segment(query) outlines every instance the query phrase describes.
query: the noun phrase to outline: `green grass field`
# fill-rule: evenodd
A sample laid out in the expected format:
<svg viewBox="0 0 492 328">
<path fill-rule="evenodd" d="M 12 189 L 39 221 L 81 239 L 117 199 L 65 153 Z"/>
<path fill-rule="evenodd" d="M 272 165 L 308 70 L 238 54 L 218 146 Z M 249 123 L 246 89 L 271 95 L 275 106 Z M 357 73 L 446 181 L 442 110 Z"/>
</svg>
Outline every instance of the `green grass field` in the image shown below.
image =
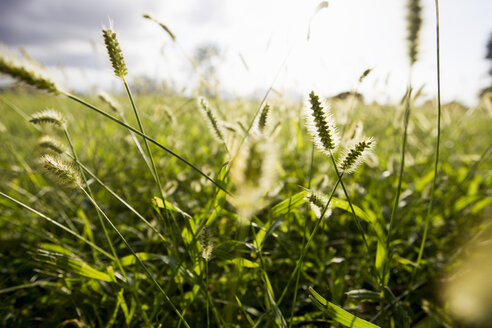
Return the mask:
<svg viewBox="0 0 492 328">
<path fill-rule="evenodd" d="M 198 98 L 205 94 L 218 94 L 202 75 L 193 99 L 167 91 L 131 95 L 138 85 L 128 71 L 114 30 L 103 28 L 103 37 L 113 71 L 124 89 L 114 100 L 92 94 L 79 95 L 55 84 L 27 54 L 22 59 L 7 49 L 0 48 L 0 72 L 24 83 L 0 91 L 0 327 L 359 327 L 491 327 L 492 318 L 492 174 L 492 96 L 485 92 L 477 107 L 468 108 L 456 102 L 440 105 L 439 8 L 436 0 L 437 98 L 425 101 L 418 90 L 413 94 L 411 77 L 402 103 L 393 105 L 367 104 L 353 96 L 345 100 L 309 93 L 303 103 L 292 103 L 275 92 L 265 94 L 268 105 L 244 99 Z M 418 43 L 422 9 L 418 0 L 407 2 L 409 76 L 418 58 Z M 145 17 L 154 20 L 176 42 L 169 28 L 152 17 Z M 370 69 L 362 73 L 352 96 L 363 81 Z M 323 0 L 313 15 L 329 5 Z"/>
<path fill-rule="evenodd" d="M 330 210 L 305 250 L 299 277 L 295 273 L 296 264 L 317 221 L 315 208 L 306 199 L 312 190 L 329 196 L 338 179 L 329 156 L 312 149 L 312 138 L 306 132 L 301 104 L 289 104 L 273 99 L 264 134 L 276 127 L 268 152 L 276 150 L 277 160 L 271 164 L 276 176 L 258 201 L 253 216 L 247 220 L 239 217 L 234 196 L 230 196 L 174 156 L 150 144 L 166 202 L 165 209 L 157 185 L 128 130 L 73 101 L 36 92 L 28 95 L 22 92 L 1 94 L 0 211 L 1 325 L 7 327 L 93 327 L 188 326 L 207 327 L 337 326 L 337 322 L 352 327 L 373 327 L 368 321 L 382 327 L 435 327 L 460 325 L 447 313 L 446 284 L 455 284 L 448 274 L 463 265 L 470 243 L 488 239 L 492 203 L 490 165 L 491 142 L 490 115 L 484 106 L 470 109 L 455 104 L 443 105 L 439 171 L 426 244 L 420 266 L 416 263 L 426 218 L 434 170 L 436 105 L 411 106 L 402 190 L 388 250 L 385 246 L 398 177 L 404 106 L 332 102 L 332 111 L 344 145 L 359 131 L 377 141 L 373 154 L 356 172 L 342 178 L 357 217 L 355 221 L 340 184 L 330 204 Z M 146 134 L 192 163 L 225 189 L 237 194 L 239 188 L 230 177 L 228 163 L 234 151 L 215 139 L 200 115 L 196 99 L 146 94 L 135 98 Z M 45 174 L 38 160 L 47 151 L 37 144 L 42 135 L 54 136 L 70 150 L 63 128 L 29 123 L 31 114 L 52 107 L 63 115 L 79 161 L 104 185 L 85 171 L 84 191 L 90 187 L 95 203 L 104 212 L 146 266 L 149 276 L 107 221 L 101 221 L 93 201 L 80 189 L 68 188 Z M 248 127 L 259 103 L 210 99 L 211 107 L 216 109 L 218 117 L 232 125 L 226 134 L 238 141 L 244 135 L 238 122 Z M 137 126 L 130 104 L 120 96 L 121 110 L 131 126 Z M 114 115 L 108 105 L 94 97 L 85 100 Z M 113 254 L 100 222 L 104 222 L 114 250 Z M 202 257 L 203 250 L 212 247 L 211 256 Z M 47 217 L 64 226 L 65 230 L 48 221 Z M 362 228 L 368 247 L 364 244 L 358 225 Z M 136 136 L 142 148 L 144 139 Z M 122 200 L 112 196 L 108 187 Z M 131 211 L 121 200 L 132 206 Z M 165 295 L 155 285 L 160 284 Z"/>
</svg>

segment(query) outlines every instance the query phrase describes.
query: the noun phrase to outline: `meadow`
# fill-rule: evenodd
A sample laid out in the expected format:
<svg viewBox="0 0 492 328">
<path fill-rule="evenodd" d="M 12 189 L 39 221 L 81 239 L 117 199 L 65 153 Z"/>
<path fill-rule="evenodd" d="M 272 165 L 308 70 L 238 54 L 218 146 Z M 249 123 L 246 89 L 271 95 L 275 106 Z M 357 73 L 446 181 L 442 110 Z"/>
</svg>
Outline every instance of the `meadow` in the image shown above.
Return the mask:
<svg viewBox="0 0 492 328">
<path fill-rule="evenodd" d="M 336 99 L 310 93 L 302 103 L 293 103 L 271 94 L 266 104 L 244 99 L 192 98 L 173 93 L 131 94 L 132 85 L 116 37 L 107 29 L 103 34 L 115 75 L 121 79 L 127 93 L 113 96 L 76 95 L 51 83 L 47 78 L 0 59 L 0 70 L 36 88 L 22 87 L 0 93 L 0 241 L 0 326 L 11 327 L 371 327 L 487 327 L 490 323 L 491 284 L 489 274 L 492 202 L 490 169 L 492 148 L 490 99 L 485 98 L 473 109 L 457 103 L 439 105 L 410 90 L 398 105 L 367 104 L 355 98 Z M 436 167 L 436 138 L 439 134 L 439 156 Z"/>
</svg>

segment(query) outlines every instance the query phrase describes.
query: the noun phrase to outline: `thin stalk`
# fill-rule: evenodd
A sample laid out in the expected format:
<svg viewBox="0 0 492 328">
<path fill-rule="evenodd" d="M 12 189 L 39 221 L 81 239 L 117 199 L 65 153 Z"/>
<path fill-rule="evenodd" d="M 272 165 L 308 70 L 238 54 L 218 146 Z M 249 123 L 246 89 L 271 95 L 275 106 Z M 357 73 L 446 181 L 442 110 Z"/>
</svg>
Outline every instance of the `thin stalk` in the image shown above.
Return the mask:
<svg viewBox="0 0 492 328">
<path fill-rule="evenodd" d="M 192 249 L 194 248 L 202 230 L 203 230 L 207 222 L 207 220 L 203 220 L 199 225 L 195 232 L 191 241 L 187 247 Z M 179 260 L 177 264 L 171 273 L 169 281 L 167 285 L 166 284 L 166 289 L 168 289 L 172 283 L 173 280 L 178 271 L 180 270 L 185 260 L 182 256 L 177 260 Z M 212 207 L 215 202 L 219 192 L 217 189 L 214 194 L 214 198 L 213 198 L 210 203 Z M 207 211 L 211 209 L 207 208 Z"/>
<path fill-rule="evenodd" d="M 207 328 L 211 327 L 210 326 L 210 309 L 209 311 L 210 306 L 209 297 L 210 297 L 209 292 L 209 281 L 208 264 L 208 260 L 204 259 L 205 263 L 204 262 L 205 270 L 205 289 L 207 301 L 206 304 L 206 308 L 207 324 Z"/>
<path fill-rule="evenodd" d="M 151 172 L 154 178 L 159 189 L 159 192 L 163 201 L 164 207 L 167 215 L 167 209 L 165 203 L 165 199 L 162 187 L 153 156 L 146 138 L 143 138 L 145 147 L 150 160 L 151 166 Z M 131 92 L 126 80 L 123 77 L 122 80 L 124 85 L 130 101 L 141 133 L 145 134 L 143 126 L 141 122 L 139 113 L 136 106 Z M 145 156 L 144 159 L 145 161 Z"/>
<path fill-rule="evenodd" d="M 243 257 L 238 256 L 240 251 L 236 250 L 235 252 L 237 256 L 234 257 L 238 259 L 235 265 L 233 277 L 235 278 L 231 280 L 230 295 L 230 300 L 229 304 L 225 308 L 225 316 L 226 324 L 232 324 L 233 315 L 233 311 L 234 297 L 238 297 L 236 294 L 239 288 L 240 283 L 242 279 L 243 269 Z M 245 222 L 239 222 L 239 226 L 236 232 L 236 237 L 235 239 L 241 243 L 247 238 L 248 228 L 245 224 Z"/>
<path fill-rule="evenodd" d="M 164 221 L 170 215 L 174 224 L 176 231 L 171 231 L 170 234 L 174 244 L 173 250 L 175 250 L 176 257 L 178 258 L 180 254 L 176 251 L 179 246 L 176 236 L 180 236 L 179 227 L 173 212 L 168 212 L 166 204 L 165 197 L 158 173 L 153 156 L 148 143 L 147 139 L 143 138 L 146 151 L 149 157 L 151 166 L 150 171 L 156 183 L 159 190 L 159 194 L 162 199 L 163 203 L 165 216 Z M 133 110 L 136 118 L 139 129 L 142 134 L 146 134 L 145 133 L 140 117 L 140 116 L 130 89 L 123 76 L 122 79 L 124 85 Z"/>
<path fill-rule="evenodd" d="M 99 211 L 96 211 L 100 223 L 103 229 L 104 234 L 109 245 L 111 252 L 113 255 L 117 265 L 124 277 L 127 278 L 126 273 L 113 246 L 112 242 L 102 217 Z M 73 143 L 70 136 L 67 128 L 65 126 L 64 131 L 65 135 L 70 147 L 71 151 L 76 163 L 79 163 L 78 157 L 77 157 Z M 87 187 L 88 192 L 93 199 L 94 196 L 84 173 L 81 169 L 81 173 L 84 183 Z"/>
<path fill-rule="evenodd" d="M 154 180 L 155 178 L 154 173 L 148 159 L 145 154 L 140 144 L 140 143 L 133 132 L 131 131 L 130 130 L 130 134 L 139 152 L 147 166 L 147 167 L 153 176 Z M 122 121 L 126 124 L 128 124 L 128 123 L 123 113 L 119 113 L 120 116 Z"/>
<path fill-rule="evenodd" d="M 435 155 L 434 170 L 434 175 L 430 194 L 430 198 L 428 208 L 426 215 L 425 224 L 422 240 L 420 247 L 416 264 L 414 271 L 412 275 L 412 283 L 417 270 L 420 266 L 423 255 L 425 244 L 427 238 L 429 225 L 432 209 L 437 178 L 438 176 L 439 157 L 440 141 L 441 119 L 441 96 L 440 73 L 440 43 L 439 36 L 440 38 L 439 27 L 439 5 L 438 0 L 435 0 L 436 20 L 436 45 L 437 49 L 436 53 L 437 75 L 437 108 L 438 112 L 437 123 L 437 134 Z"/>
<path fill-rule="evenodd" d="M 5 104 L 16 113 L 20 116 L 26 121 L 29 122 L 30 118 L 27 114 L 26 114 L 19 108 L 13 104 L 4 97 L 0 97 L 0 101 L 1 101 Z M 37 131 L 41 131 L 41 129 L 39 126 L 35 125 L 33 125 L 34 127 Z"/>
<path fill-rule="evenodd" d="M 97 182 L 113 196 L 132 212 L 153 231 L 163 240 L 165 240 L 164 236 L 147 220 L 136 210 L 111 189 L 102 181 L 91 171 L 84 165 L 80 162 L 78 160 L 74 159 L 81 169 L 87 173 Z"/>
<path fill-rule="evenodd" d="M 365 245 L 367 253 L 369 254 L 369 248 L 365 234 L 363 229 L 355 214 L 355 210 L 354 209 L 347 191 L 343 183 L 342 177 L 345 172 L 339 172 L 336 162 L 333 155 L 330 150 L 330 156 L 338 178 L 338 181 L 341 185 L 351 210 L 352 216 L 359 231 L 361 235 Z M 298 288 L 300 277 L 300 269 L 297 271 L 293 302 L 291 311 L 291 315 L 290 319 L 289 328 L 292 326 L 292 319 L 294 314 L 294 310 L 297 296 Z M 325 206 L 322 217 L 327 209 L 327 206 Z M 333 194 L 333 191 L 332 193 L 328 202 L 330 202 Z"/>
<path fill-rule="evenodd" d="M 295 313 L 295 307 L 297 299 L 297 294 L 300 278 L 300 274 L 301 270 L 297 270 L 296 277 L 295 287 L 294 292 L 294 298 L 293 296 L 291 311 L 289 321 L 289 328 L 293 327 L 292 326 L 293 317 Z M 314 162 L 314 157 L 315 145 L 313 141 L 312 145 L 310 163 L 309 177 L 308 184 L 308 189 L 311 189 L 312 176 L 313 172 Z M 307 230 L 307 224 L 305 224 L 302 244 L 304 244 L 306 240 Z"/>
<path fill-rule="evenodd" d="M 72 94 L 68 93 L 64 93 L 64 95 L 73 100 L 85 106 L 109 119 L 133 132 L 149 141 L 158 147 L 167 152 L 181 161 L 211 182 L 217 187 L 222 190 L 229 195 L 233 195 L 227 190 L 221 186 L 197 167 L 185 159 L 168 148 L 164 146 L 152 138 L 142 133 L 136 129 L 118 119 L 111 115 L 92 105 Z"/>
<path fill-rule="evenodd" d="M 404 168 L 405 162 L 405 153 L 407 137 L 408 124 L 410 112 L 411 86 L 409 86 L 407 93 L 407 97 L 404 115 L 404 120 L 403 124 L 404 126 L 401 150 L 400 166 L 399 170 L 397 190 L 394 200 L 393 207 L 391 213 L 390 220 L 387 237 L 386 248 L 388 251 L 388 258 L 383 271 L 382 284 L 385 285 L 384 280 L 390 265 L 391 257 L 390 253 L 389 248 L 394 220 L 399 202 L 401 192 L 401 188 Z"/>
<path fill-rule="evenodd" d="M 39 216 L 49 222 L 80 240 L 99 252 L 111 260 L 115 260 L 113 256 L 99 247 L 93 243 L 67 227 L 59 223 L 53 219 L 36 210 L 25 204 L 7 195 L 0 191 L 0 196 L 2 196 L 22 207 L 35 214 Z"/>
<path fill-rule="evenodd" d="M 314 156 L 315 146 L 313 141 L 312 145 L 311 154 L 310 165 L 309 176 L 308 185 L 308 189 L 311 189 L 311 185 L 313 172 Z"/>
<path fill-rule="evenodd" d="M 330 149 L 330 156 L 337 175 L 345 195 L 348 203 L 350 207 L 353 219 L 362 237 L 364 243 L 366 247 L 367 252 L 369 255 L 369 248 L 365 234 L 363 229 L 357 217 L 349 196 L 342 179 L 343 171 L 340 175 L 336 162 L 332 153 Z"/>
<path fill-rule="evenodd" d="M 277 80 L 293 49 L 293 46 L 286 55 L 283 60 L 270 85 L 260 103 L 256 111 L 253 116 L 244 136 L 239 144 L 235 153 L 232 157 L 230 162 L 234 161 L 240 153 L 241 148 L 248 136 L 256 120 L 256 118 L 260 112 L 262 107 L 265 103 L 268 96 L 273 89 L 273 87 Z M 228 172 L 229 170 L 231 166 L 228 167 Z"/>
<path fill-rule="evenodd" d="M 147 267 L 140 259 L 134 250 L 125 238 L 103 211 L 98 205 L 96 201 L 91 197 L 85 189 L 81 187 L 80 189 L 103 216 L 108 223 L 117 234 L 135 258 L 139 264 L 143 269 L 145 273 L 151 280 L 161 293 L 169 304 L 173 310 L 183 322 L 187 328 L 191 328 L 190 327 L 187 322 L 178 310 L 167 294 L 162 288 L 155 278 L 150 272 Z"/>
<path fill-rule="evenodd" d="M 313 239 L 328 208 L 329 205 L 340 182 L 343 175 L 343 171 L 334 187 L 324 208 L 316 222 L 314 227 L 306 243 L 303 247 L 299 258 L 293 271 L 290 276 L 288 281 L 282 293 L 277 302 L 279 306 L 285 296 L 289 286 L 296 275 L 298 270 L 301 270 L 302 266 L 302 262 L 311 242 Z"/>
<path fill-rule="evenodd" d="M 262 252 L 262 245 L 257 244 L 259 245 L 256 245 L 257 249 L 258 256 L 260 260 L 260 269 L 262 273 L 264 284 L 265 282 L 265 288 L 268 290 L 266 291 L 270 290 L 271 283 L 266 270 L 266 267 Z M 278 306 L 275 302 L 274 297 L 273 287 L 271 293 L 271 297 L 268 297 L 270 305 L 276 308 L 276 311 L 279 311 L 281 315 L 283 319 L 283 316 L 278 308 Z M 250 225 L 254 238 L 256 242 L 257 238 L 255 230 L 253 225 Z M 266 308 L 268 309 L 268 302 Z M 270 292 L 267 293 L 270 294 Z M 282 322 L 281 325 L 282 327 Z M 289 327 L 291 326 L 290 324 Z"/>
</svg>

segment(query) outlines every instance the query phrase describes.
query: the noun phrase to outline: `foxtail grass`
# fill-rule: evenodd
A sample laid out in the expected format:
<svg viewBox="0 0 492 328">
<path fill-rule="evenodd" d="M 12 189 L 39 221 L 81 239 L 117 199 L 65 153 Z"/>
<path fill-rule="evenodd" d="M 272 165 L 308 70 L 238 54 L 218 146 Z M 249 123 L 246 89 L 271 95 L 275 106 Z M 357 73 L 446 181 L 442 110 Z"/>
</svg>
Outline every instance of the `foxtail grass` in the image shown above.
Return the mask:
<svg viewBox="0 0 492 328">
<path fill-rule="evenodd" d="M 210 327 L 210 306 L 209 297 L 210 299 L 209 292 L 209 268 L 208 264 L 212 256 L 213 250 L 214 248 L 213 235 L 210 227 L 205 227 L 202 231 L 200 235 L 200 245 L 202 249 L 201 255 L 204 261 L 205 271 L 205 283 L 206 305 L 207 327 Z"/>
<path fill-rule="evenodd" d="M 234 197 L 230 197 L 230 200 L 236 208 L 241 219 L 249 221 L 254 214 L 265 205 L 263 197 L 273 184 L 276 178 L 277 152 L 275 147 L 269 139 L 259 135 L 251 135 L 241 150 L 236 160 L 231 164 L 230 175 L 235 187 Z"/>
<path fill-rule="evenodd" d="M 187 328 L 190 328 L 188 324 L 180 312 L 176 307 L 165 291 L 150 272 L 145 264 L 141 260 L 133 248 L 119 230 L 107 216 L 90 193 L 86 191 L 82 184 L 82 178 L 79 172 L 78 172 L 70 165 L 58 158 L 56 158 L 50 155 L 44 155 L 41 160 L 42 165 L 49 174 L 51 176 L 55 177 L 60 184 L 67 185 L 77 188 L 85 195 L 115 232 L 135 258 L 146 274 L 162 294 L 167 302 L 182 321 Z M 114 258 L 119 264 L 121 270 L 123 268 L 116 255 Z"/>
<path fill-rule="evenodd" d="M 128 72 L 122 51 L 119 44 L 116 34 L 113 30 L 111 24 L 109 28 L 103 28 L 102 32 L 104 41 L 112 66 L 115 75 L 123 79 L 127 74 Z"/>
<path fill-rule="evenodd" d="M 82 178 L 80 173 L 73 164 L 62 159 L 56 156 L 45 154 L 40 158 L 40 163 L 43 169 L 47 172 L 49 176 L 55 179 L 61 185 L 73 188 L 77 188 L 82 187 Z"/>
<path fill-rule="evenodd" d="M 425 224 L 421 243 L 416 263 L 416 266 L 412 275 L 411 285 L 415 278 L 416 272 L 420 267 L 421 261 L 423 256 L 428 233 L 433 204 L 439 169 L 439 153 L 440 149 L 441 127 L 441 94 L 440 71 L 440 43 L 439 20 L 439 1 L 435 0 L 436 28 L 436 60 L 437 70 L 436 74 L 437 82 L 437 133 L 435 150 L 434 173 L 428 206 L 425 220 Z"/>
<path fill-rule="evenodd" d="M 354 144 L 352 147 L 348 148 L 342 156 L 339 162 L 339 167 L 340 171 L 347 174 L 355 171 L 365 160 L 374 146 L 375 142 L 373 138 L 364 138 L 364 139 Z"/>
<path fill-rule="evenodd" d="M 325 201 L 311 192 L 310 200 L 317 207 L 322 210 L 319 214 L 314 227 L 303 247 L 299 258 L 288 282 L 277 303 L 281 302 L 291 282 L 296 276 L 296 284 L 294 290 L 289 327 L 292 326 L 292 322 L 299 284 L 300 274 L 302 269 L 303 259 L 308 248 L 313 239 L 328 208 L 335 191 L 339 184 L 341 184 L 351 210 L 354 221 L 361 235 L 363 241 L 368 253 L 370 252 L 365 233 L 356 215 L 350 198 L 342 180 L 344 174 L 353 172 L 357 166 L 362 163 L 367 152 L 373 145 L 373 138 L 365 139 L 356 144 L 353 148 L 348 150 L 341 162 L 339 171 L 337 163 L 333 154 L 339 143 L 339 138 L 335 122 L 328 110 L 327 105 L 322 105 L 317 95 L 312 91 L 309 96 L 309 104 L 304 108 L 307 128 L 313 138 L 313 145 L 323 153 L 329 156 L 336 172 L 338 179 L 325 205 L 321 202 Z"/>
<path fill-rule="evenodd" d="M 121 106 L 112 96 L 105 92 L 99 92 L 98 96 L 100 100 L 101 100 L 109 106 L 113 112 L 118 114 L 119 112 L 121 115 Z"/>
<path fill-rule="evenodd" d="M 218 119 L 216 114 L 204 97 L 198 97 L 198 107 L 204 118 L 208 126 L 211 133 L 217 141 L 225 144 L 225 135 L 222 127 Z"/>
<path fill-rule="evenodd" d="M 408 52 L 408 56 L 410 61 L 410 65 L 413 65 L 417 60 L 418 53 L 419 35 L 422 23 L 421 12 L 422 12 L 422 8 L 419 0 L 407 0 L 407 32 Z"/>
<path fill-rule="evenodd" d="M 38 146 L 43 149 L 47 150 L 60 154 L 66 153 L 66 148 L 64 144 L 57 139 L 52 137 L 48 135 L 44 135 L 46 136 L 41 137 L 38 142 Z"/>
<path fill-rule="evenodd" d="M 391 213 L 387 235 L 386 248 L 388 251 L 388 255 L 384 266 L 383 275 L 381 282 L 381 287 L 386 288 L 387 282 L 389 279 L 389 269 L 391 265 L 392 257 L 390 247 L 394 224 L 395 217 L 398 209 L 402 186 L 403 175 L 405 164 L 405 155 L 407 140 L 408 124 L 411 110 L 412 90 L 412 71 L 417 59 L 419 40 L 419 35 L 422 22 L 420 0 L 408 0 L 407 5 L 407 34 L 408 48 L 409 70 L 409 77 L 407 93 L 405 103 L 405 107 L 403 121 L 403 128 L 401 146 L 400 167 L 399 167 L 397 188 Z"/>
<path fill-rule="evenodd" d="M 53 94 L 61 94 L 61 89 L 54 81 L 43 69 L 41 65 L 37 65 L 30 61 L 23 60 L 13 54 L 9 49 L 2 45 L 0 45 L 0 72 L 11 76 L 25 83 L 26 84 Z"/>
<path fill-rule="evenodd" d="M 62 115 L 58 112 L 52 109 L 46 109 L 46 110 L 33 114 L 29 120 L 32 123 L 38 125 L 50 125 L 59 128 L 63 129 L 65 126 L 65 121 Z"/>
<path fill-rule="evenodd" d="M 159 25 L 170 37 L 175 43 L 176 39 L 176 38 L 174 34 L 169 28 L 167 25 L 166 25 L 153 15 L 149 13 L 146 13 L 142 15 L 142 17 L 152 21 Z"/>
<path fill-rule="evenodd" d="M 264 132 L 267 122 L 268 115 L 270 110 L 270 107 L 268 103 L 265 103 L 265 104 L 262 109 L 259 117 L 257 125 L 257 129 L 262 133 Z"/>
<path fill-rule="evenodd" d="M 339 135 L 332 115 L 329 110 L 329 105 L 325 103 L 323 105 L 317 95 L 311 92 L 309 96 L 309 100 L 310 106 L 305 106 L 305 110 L 306 126 L 313 139 L 315 145 L 323 154 L 329 155 L 336 150 L 339 143 Z"/>
</svg>

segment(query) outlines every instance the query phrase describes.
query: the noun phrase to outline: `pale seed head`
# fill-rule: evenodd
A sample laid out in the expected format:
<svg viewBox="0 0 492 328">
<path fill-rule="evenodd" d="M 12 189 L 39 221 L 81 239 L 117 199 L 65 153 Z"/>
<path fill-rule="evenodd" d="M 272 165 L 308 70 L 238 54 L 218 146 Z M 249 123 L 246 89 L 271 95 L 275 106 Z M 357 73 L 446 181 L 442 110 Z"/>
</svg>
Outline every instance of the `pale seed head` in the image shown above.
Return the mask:
<svg viewBox="0 0 492 328">
<path fill-rule="evenodd" d="M 366 138 L 356 143 L 351 147 L 343 153 L 341 161 L 339 162 L 339 166 L 340 170 L 344 173 L 352 173 L 363 163 L 374 147 L 375 143 L 374 139 L 372 137 Z"/>
<path fill-rule="evenodd" d="M 329 110 L 329 105 L 324 102 L 321 102 L 318 96 L 312 91 L 309 96 L 310 97 L 309 102 L 304 109 L 306 121 L 306 126 L 313 139 L 315 146 L 322 152 L 328 155 L 336 150 L 339 143 L 339 137 L 334 120 Z"/>
<path fill-rule="evenodd" d="M 64 144 L 59 141 L 59 140 L 47 135 L 41 137 L 38 142 L 38 146 L 43 149 L 52 151 L 59 154 L 62 154 L 66 152 L 66 148 Z"/>
<path fill-rule="evenodd" d="M 56 156 L 46 154 L 41 157 L 40 162 L 43 168 L 47 174 L 53 178 L 62 185 L 73 188 L 77 188 L 82 186 L 82 181 L 80 173 L 71 163 L 67 162 Z"/>
<path fill-rule="evenodd" d="M 32 115 L 30 120 L 29 121 L 34 124 L 41 125 L 51 125 L 60 128 L 65 128 L 66 124 L 66 123 L 62 115 L 58 112 L 52 109 L 47 109 L 40 112 L 38 112 Z"/>
<path fill-rule="evenodd" d="M 36 63 L 31 59 L 27 60 L 17 56 L 5 46 L 0 45 L 0 72 L 9 75 L 13 78 L 32 86 L 40 90 L 43 90 L 51 93 L 58 94 L 62 92 L 58 85 L 50 78 L 41 65 Z"/>
<path fill-rule="evenodd" d="M 217 115 L 209 105 L 205 98 L 199 96 L 198 101 L 198 106 L 207 123 L 212 134 L 217 141 L 221 142 L 225 142 L 224 132 L 223 131 L 221 122 L 217 119 Z"/>
</svg>

